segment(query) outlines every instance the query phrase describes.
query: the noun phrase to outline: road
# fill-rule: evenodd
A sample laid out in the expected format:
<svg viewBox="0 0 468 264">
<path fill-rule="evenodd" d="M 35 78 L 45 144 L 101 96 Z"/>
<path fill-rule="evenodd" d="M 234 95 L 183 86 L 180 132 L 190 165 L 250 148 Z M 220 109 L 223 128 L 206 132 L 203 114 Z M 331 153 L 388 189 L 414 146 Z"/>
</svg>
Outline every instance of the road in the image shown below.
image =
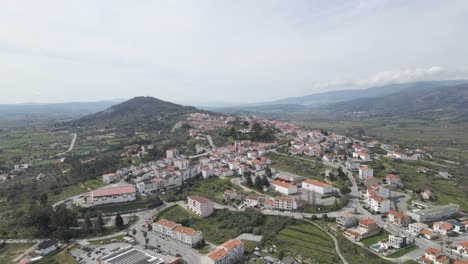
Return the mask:
<svg viewBox="0 0 468 264">
<path fill-rule="evenodd" d="M 70 145 L 68 149 L 69 150 L 67 150 L 64 152 L 56 155 L 58 156 L 62 156 L 71 151 L 72 151 L 75 145 L 77 137 L 77 133 L 73 133 L 73 137 Z"/>
<path fill-rule="evenodd" d="M 213 148 L 211 149 L 215 149 L 216 148 L 214 144 L 211 136 L 210 135 L 206 135 L 207 141 L 208 139 L 210 146 Z"/>
</svg>

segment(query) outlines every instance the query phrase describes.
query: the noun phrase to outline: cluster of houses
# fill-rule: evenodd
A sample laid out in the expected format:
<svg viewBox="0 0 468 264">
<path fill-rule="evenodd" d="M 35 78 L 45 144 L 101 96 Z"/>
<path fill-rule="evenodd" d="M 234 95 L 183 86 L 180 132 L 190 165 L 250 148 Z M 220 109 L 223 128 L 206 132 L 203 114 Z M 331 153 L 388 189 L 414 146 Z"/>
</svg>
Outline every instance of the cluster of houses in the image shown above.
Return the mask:
<svg viewBox="0 0 468 264">
<path fill-rule="evenodd" d="M 241 240 L 237 239 L 232 239 L 225 242 L 212 251 L 207 254 L 208 259 L 207 264 L 222 264 L 237 263 L 241 263 L 244 257 L 244 244 Z"/>
</svg>

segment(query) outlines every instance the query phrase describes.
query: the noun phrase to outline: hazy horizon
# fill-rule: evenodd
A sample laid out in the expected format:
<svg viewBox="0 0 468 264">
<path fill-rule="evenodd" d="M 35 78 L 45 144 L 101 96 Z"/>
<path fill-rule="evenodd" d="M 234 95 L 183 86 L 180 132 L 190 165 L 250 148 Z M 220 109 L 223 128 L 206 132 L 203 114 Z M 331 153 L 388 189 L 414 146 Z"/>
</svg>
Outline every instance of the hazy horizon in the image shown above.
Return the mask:
<svg viewBox="0 0 468 264">
<path fill-rule="evenodd" d="M 468 55 L 468 32 L 464 25 L 468 24 L 468 2 L 455 0 L 447 2 L 433 1 L 286 1 L 145 1 L 134 3 L 123 1 L 91 1 L 67 2 L 45 0 L 28 2 L 27 8 L 19 1 L 5 1 L 0 10 L 0 58 L 2 62 L 0 80 L 1 91 L 0 104 L 84 102 L 106 101 L 137 96 L 151 96 L 171 102 L 221 102 L 237 104 L 269 101 L 327 91 L 364 88 L 394 83 L 437 80 L 468 79 L 468 66 L 465 60 Z"/>
</svg>

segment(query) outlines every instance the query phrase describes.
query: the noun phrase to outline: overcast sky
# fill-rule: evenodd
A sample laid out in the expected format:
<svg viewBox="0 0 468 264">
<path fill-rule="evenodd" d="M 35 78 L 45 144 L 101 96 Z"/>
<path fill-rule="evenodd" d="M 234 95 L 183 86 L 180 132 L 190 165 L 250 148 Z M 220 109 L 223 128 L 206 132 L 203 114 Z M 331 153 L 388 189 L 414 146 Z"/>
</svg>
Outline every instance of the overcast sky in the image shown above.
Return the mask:
<svg viewBox="0 0 468 264">
<path fill-rule="evenodd" d="M 53 1 L 43 0 L 39 1 L 3 0 L 0 9 L 0 103 L 88 101 L 123 98 L 146 95 L 177 102 L 245 102 L 264 101 L 309 94 L 321 91 L 361 87 L 399 82 L 440 79 L 468 79 L 468 1 L 397 0 L 393 1 L 339 1 L 249 0 L 137 1 L 99 0 Z"/>
</svg>

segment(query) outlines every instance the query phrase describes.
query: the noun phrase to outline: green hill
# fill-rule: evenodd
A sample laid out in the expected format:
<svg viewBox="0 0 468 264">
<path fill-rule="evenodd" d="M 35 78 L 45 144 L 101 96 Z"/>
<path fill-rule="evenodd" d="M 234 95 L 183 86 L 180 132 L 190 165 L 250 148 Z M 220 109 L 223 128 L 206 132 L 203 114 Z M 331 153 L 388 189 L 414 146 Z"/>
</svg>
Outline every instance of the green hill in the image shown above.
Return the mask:
<svg viewBox="0 0 468 264">
<path fill-rule="evenodd" d="M 113 106 L 103 111 L 92 114 L 71 122 L 75 126 L 90 126 L 109 127 L 109 126 L 122 128 L 123 127 L 145 128 L 152 129 L 161 129 L 171 127 L 178 121 L 182 119 L 187 114 L 193 112 L 198 111 L 195 107 L 178 105 L 170 102 L 163 101 L 159 99 L 151 97 L 136 97 L 129 100 Z"/>
</svg>

